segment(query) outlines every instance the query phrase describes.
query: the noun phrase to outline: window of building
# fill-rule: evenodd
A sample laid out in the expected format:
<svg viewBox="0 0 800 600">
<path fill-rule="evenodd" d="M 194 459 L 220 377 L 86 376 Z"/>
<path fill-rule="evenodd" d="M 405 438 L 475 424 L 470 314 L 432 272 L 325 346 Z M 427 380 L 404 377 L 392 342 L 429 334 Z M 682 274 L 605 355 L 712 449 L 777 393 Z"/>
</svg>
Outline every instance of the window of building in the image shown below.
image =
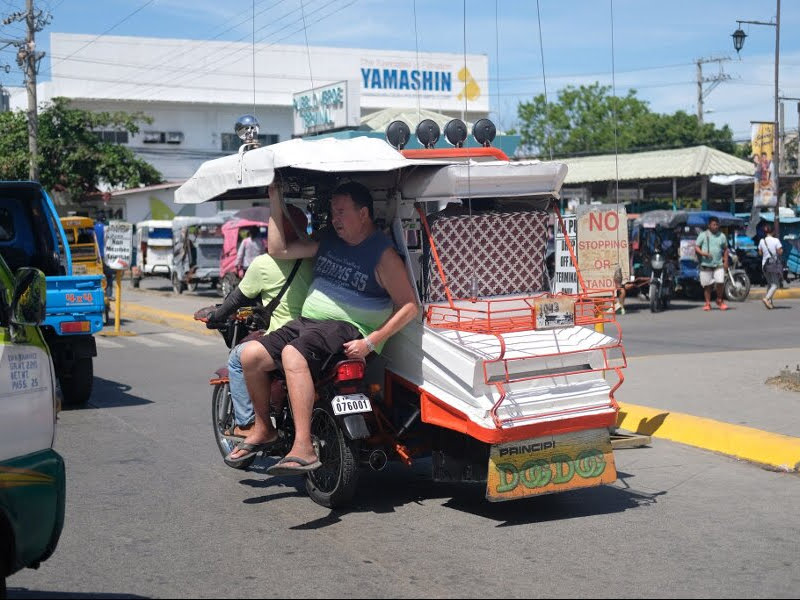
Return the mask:
<svg viewBox="0 0 800 600">
<path fill-rule="evenodd" d="M 221 133 L 221 149 L 225 152 L 233 152 L 237 151 L 243 142 L 235 133 Z M 270 145 L 279 142 L 279 136 L 276 134 L 258 134 L 258 141 L 261 146 Z"/>
<path fill-rule="evenodd" d="M 98 131 L 97 134 L 102 142 L 114 144 L 127 144 L 129 140 L 129 136 L 127 131 L 119 131 L 108 130 L 104 131 Z"/>
</svg>

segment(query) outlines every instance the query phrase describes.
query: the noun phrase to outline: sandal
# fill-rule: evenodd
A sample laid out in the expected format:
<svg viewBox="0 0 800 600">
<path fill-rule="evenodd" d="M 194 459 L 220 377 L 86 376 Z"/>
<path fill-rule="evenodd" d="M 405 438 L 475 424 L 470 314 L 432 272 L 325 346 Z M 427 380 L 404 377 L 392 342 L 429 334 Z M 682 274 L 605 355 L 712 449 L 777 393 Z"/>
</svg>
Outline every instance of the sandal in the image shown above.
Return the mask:
<svg viewBox="0 0 800 600">
<path fill-rule="evenodd" d="M 267 469 L 267 473 L 271 475 L 303 475 L 315 470 L 322 466 L 322 464 L 317 457 L 314 461 L 309 461 L 293 456 L 286 456 L 274 465 Z M 289 466 L 285 463 L 296 463 L 298 466 Z"/>
<path fill-rule="evenodd" d="M 251 444 L 244 441 L 244 438 L 236 444 L 233 449 L 225 458 L 229 462 L 233 464 L 240 464 L 262 452 L 270 449 L 282 440 L 280 433 L 274 440 L 267 442 L 256 444 Z M 232 454 L 241 450 L 247 451 L 242 456 L 232 457 Z"/>
</svg>

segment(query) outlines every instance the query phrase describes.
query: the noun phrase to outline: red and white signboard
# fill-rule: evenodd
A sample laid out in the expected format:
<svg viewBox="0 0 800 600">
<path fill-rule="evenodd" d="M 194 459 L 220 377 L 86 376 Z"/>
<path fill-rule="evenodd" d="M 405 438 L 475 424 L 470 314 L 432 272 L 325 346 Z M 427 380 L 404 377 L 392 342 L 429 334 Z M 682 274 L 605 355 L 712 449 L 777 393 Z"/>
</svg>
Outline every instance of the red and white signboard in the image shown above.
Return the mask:
<svg viewBox="0 0 800 600">
<path fill-rule="evenodd" d="M 615 272 L 618 280 L 621 271 L 621 281 L 629 281 L 629 250 L 626 212 L 623 206 L 611 205 L 582 205 L 577 208 L 578 226 L 577 258 L 580 271 L 588 292 L 600 290 L 612 290 L 616 288 Z"/>
</svg>

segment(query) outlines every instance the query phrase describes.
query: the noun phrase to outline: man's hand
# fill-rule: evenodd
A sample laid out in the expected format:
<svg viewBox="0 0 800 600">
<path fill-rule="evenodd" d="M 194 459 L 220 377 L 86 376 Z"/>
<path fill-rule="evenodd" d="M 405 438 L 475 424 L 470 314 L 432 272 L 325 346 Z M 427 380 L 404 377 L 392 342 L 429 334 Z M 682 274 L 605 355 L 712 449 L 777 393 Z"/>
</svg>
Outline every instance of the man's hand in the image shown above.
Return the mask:
<svg viewBox="0 0 800 600">
<path fill-rule="evenodd" d="M 366 340 L 362 338 L 362 339 L 353 340 L 344 344 L 343 345 L 344 352 L 347 357 L 352 359 L 361 358 L 365 358 L 371 351 Z"/>
</svg>

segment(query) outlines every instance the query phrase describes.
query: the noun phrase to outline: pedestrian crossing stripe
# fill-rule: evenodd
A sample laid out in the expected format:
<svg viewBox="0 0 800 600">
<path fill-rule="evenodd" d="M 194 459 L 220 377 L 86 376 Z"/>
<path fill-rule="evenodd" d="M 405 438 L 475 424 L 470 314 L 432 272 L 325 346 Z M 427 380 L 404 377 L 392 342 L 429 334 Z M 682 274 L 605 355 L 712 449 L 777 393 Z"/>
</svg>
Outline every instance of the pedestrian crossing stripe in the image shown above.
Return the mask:
<svg viewBox="0 0 800 600">
<path fill-rule="evenodd" d="M 177 342 L 187 345 L 198 346 L 203 346 L 220 345 L 216 342 L 196 337 L 174 333 L 158 333 L 133 336 L 124 338 L 126 341 L 154 348 L 161 348 L 174 347 Z M 97 336 L 95 340 L 98 348 L 115 349 L 132 346 L 129 344 L 123 344 L 118 341 L 114 341 L 105 337 Z"/>
</svg>

